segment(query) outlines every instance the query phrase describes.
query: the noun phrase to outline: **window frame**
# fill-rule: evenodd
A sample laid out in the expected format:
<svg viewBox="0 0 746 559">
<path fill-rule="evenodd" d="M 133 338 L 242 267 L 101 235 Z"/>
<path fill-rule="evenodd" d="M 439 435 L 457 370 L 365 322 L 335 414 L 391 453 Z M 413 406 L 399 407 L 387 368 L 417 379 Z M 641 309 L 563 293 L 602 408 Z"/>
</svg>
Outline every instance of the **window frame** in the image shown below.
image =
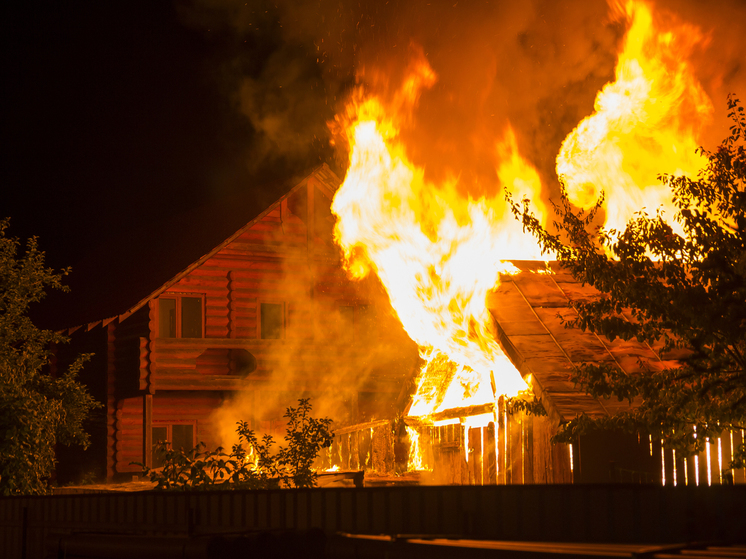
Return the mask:
<svg viewBox="0 0 746 559">
<path fill-rule="evenodd" d="M 151 420 L 150 431 L 152 447 L 149 449 L 150 455 L 150 463 L 155 465 L 155 446 L 159 441 L 153 436 L 153 428 L 166 428 L 166 441 L 170 450 L 173 450 L 173 426 L 178 425 L 188 425 L 192 426 L 192 436 L 191 449 L 189 450 L 196 448 L 197 434 L 197 420 Z"/>
<path fill-rule="evenodd" d="M 273 299 L 261 299 L 257 301 L 256 315 L 257 333 L 257 339 L 260 340 L 271 341 L 284 340 L 286 339 L 287 325 L 287 306 L 285 301 Z M 281 313 L 282 323 L 280 329 L 280 338 L 262 338 L 262 317 L 261 308 L 263 304 L 274 305 L 281 305 Z"/>
<path fill-rule="evenodd" d="M 156 337 L 160 339 L 204 339 L 206 336 L 206 297 L 204 293 L 172 292 L 166 292 L 155 299 L 155 318 L 156 328 L 155 326 Z M 201 334 L 199 338 L 184 338 L 182 334 L 182 299 L 191 298 L 200 299 L 201 315 Z M 176 313 L 175 320 L 175 337 L 161 336 L 160 331 L 162 318 L 160 308 L 160 300 L 175 300 Z"/>
</svg>

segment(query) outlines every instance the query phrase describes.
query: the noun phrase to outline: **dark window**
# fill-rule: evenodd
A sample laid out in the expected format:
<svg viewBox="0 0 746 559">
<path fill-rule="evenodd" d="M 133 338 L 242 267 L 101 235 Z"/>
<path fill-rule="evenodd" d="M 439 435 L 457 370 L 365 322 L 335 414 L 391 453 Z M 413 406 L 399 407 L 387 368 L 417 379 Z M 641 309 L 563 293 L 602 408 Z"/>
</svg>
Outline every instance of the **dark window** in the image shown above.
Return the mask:
<svg viewBox="0 0 746 559">
<path fill-rule="evenodd" d="M 165 453 L 165 449 L 157 447 L 158 442 L 167 442 L 170 449 L 177 450 L 181 450 L 185 452 L 191 451 L 194 447 L 194 426 L 191 424 L 176 424 L 174 425 L 153 426 L 151 431 L 152 435 L 152 440 L 154 447 L 152 459 L 152 468 L 158 468 L 164 466 Z"/>
<path fill-rule="evenodd" d="M 164 466 L 165 450 L 157 445 L 159 442 L 168 442 L 168 427 L 164 426 L 157 427 L 152 427 L 152 441 L 153 445 L 152 468 L 158 468 Z"/>
<path fill-rule="evenodd" d="M 152 427 L 152 436 L 153 444 L 160 442 L 164 442 L 168 441 L 168 427 L 164 426 L 159 427 Z"/>
<path fill-rule="evenodd" d="M 281 339 L 283 331 L 283 304 L 261 303 L 260 317 L 261 339 Z"/>
<path fill-rule="evenodd" d="M 158 299 L 158 333 L 161 338 L 203 338 L 203 297 L 185 296 L 176 294 L 170 295 Z"/>
<path fill-rule="evenodd" d="M 202 298 L 196 297 L 181 297 L 181 338 L 202 338 Z"/>
<path fill-rule="evenodd" d="M 176 338 L 176 299 L 159 299 L 159 336 L 163 338 Z"/>
<path fill-rule="evenodd" d="M 172 437 L 171 441 L 173 450 L 181 450 L 185 452 L 192 450 L 193 446 L 193 425 L 172 425 Z"/>
</svg>

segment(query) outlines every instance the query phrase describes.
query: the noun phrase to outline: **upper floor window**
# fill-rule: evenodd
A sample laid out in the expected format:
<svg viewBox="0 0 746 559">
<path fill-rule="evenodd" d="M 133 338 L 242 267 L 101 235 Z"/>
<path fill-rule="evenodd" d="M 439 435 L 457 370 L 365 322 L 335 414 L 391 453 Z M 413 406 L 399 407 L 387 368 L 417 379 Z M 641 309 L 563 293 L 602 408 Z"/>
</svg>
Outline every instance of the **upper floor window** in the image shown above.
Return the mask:
<svg viewBox="0 0 746 559">
<path fill-rule="evenodd" d="M 260 323 L 259 327 L 261 339 L 283 339 L 285 323 L 284 316 L 284 303 L 260 303 Z"/>
<path fill-rule="evenodd" d="M 158 330 L 160 338 L 204 338 L 203 313 L 204 300 L 203 296 L 169 294 L 158 299 Z"/>
</svg>

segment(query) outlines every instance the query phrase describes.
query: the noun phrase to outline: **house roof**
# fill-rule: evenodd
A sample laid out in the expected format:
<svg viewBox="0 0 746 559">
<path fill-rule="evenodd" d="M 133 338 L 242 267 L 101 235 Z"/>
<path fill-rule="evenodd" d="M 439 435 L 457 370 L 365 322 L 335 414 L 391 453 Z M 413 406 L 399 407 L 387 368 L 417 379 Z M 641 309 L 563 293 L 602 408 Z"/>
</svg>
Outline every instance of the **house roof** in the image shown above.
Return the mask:
<svg viewBox="0 0 746 559">
<path fill-rule="evenodd" d="M 598 296 L 598 292 L 590 286 L 581 284 L 556 262 L 513 261 L 522 272 L 515 275 L 502 277 L 499 286 L 488 296 L 487 305 L 496 322 L 498 340 L 512 362 L 526 379 L 530 374 L 533 391 L 543 400 L 551 419 L 556 423 L 571 419 L 582 412 L 594 417 L 611 414 L 630 407 L 626 401 L 595 398 L 580 391 L 570 379 L 574 367 L 582 363 L 612 363 L 628 374 L 641 373 L 640 359 L 644 359 L 648 366 L 661 369 L 675 365 L 675 361 L 666 361 L 661 358 L 658 346 L 617 339 L 612 342 L 601 336 L 575 328 L 567 328 L 564 322 L 578 316 L 570 305 L 570 300 L 588 300 Z"/>
<path fill-rule="evenodd" d="M 71 333 L 81 328 L 90 329 L 117 319 L 122 320 L 142 307 L 200 265 L 243 233 L 311 180 L 331 198 L 341 181 L 326 164 L 322 164 L 290 188 L 280 185 L 268 185 L 263 188 L 271 192 L 284 191 L 282 195 L 261 211 L 256 211 L 257 188 L 248 188 L 245 195 L 220 204 L 200 208 L 168 221 L 132 229 L 118 236 L 115 241 L 100 245 L 82 262 L 73 268 L 69 283 L 72 292 L 68 294 L 53 293 L 45 303 L 44 314 L 38 317 L 43 326 Z"/>
</svg>

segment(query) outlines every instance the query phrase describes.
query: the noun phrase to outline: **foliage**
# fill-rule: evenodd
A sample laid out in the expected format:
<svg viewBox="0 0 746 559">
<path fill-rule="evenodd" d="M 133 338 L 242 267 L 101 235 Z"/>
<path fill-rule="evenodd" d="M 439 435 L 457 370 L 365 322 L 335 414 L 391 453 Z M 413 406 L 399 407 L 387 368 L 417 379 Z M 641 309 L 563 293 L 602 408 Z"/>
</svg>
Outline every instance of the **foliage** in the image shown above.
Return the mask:
<svg viewBox="0 0 746 559">
<path fill-rule="evenodd" d="M 297 408 L 287 408 L 285 416 L 288 422 L 285 438 L 287 447 L 280 447 L 277 457 L 278 468 L 283 485 L 297 487 L 312 487 L 316 485 L 317 474 L 311 467 L 320 449 L 330 447 L 333 439 L 329 429 L 332 422 L 330 418 L 317 419 L 310 417 L 311 406 L 308 399 L 301 399 Z"/>
<path fill-rule="evenodd" d="M 708 163 L 695 180 L 681 176 L 661 175 L 660 180 L 670 188 L 677 211 L 675 218 L 683 234 L 676 234 L 659 213 L 652 216 L 640 210 L 622 232 L 591 229 L 604 199 L 588 212 L 574 212 L 563 190 L 560 205 L 555 205 L 557 234 L 547 231 L 523 204 L 510 203 L 525 229 L 533 233 L 546 253 L 554 254 L 576 279 L 599 290 L 599 298 L 589 302 L 573 301 L 577 316 L 567 320 L 567 327 L 577 327 L 611 339 L 633 340 L 656 347 L 665 362 L 641 363 L 644 373 L 628 375 L 614 366 L 586 362 L 574 372 L 574 381 L 595 397 L 615 398 L 635 404 L 629 410 L 601 420 L 581 416 L 567 423 L 557 439 L 572 440 L 592 427 L 621 428 L 629 431 L 648 432 L 685 456 L 700 451 L 708 438 L 746 426 L 746 148 L 746 118 L 737 98 L 728 99 L 729 115 L 733 123 L 729 135 L 714 153 L 700 148 Z"/>
<path fill-rule="evenodd" d="M 54 444 L 77 444 L 87 447 L 89 439 L 82 425 L 92 409 L 100 406 L 77 380 L 77 374 L 90 355 L 81 355 L 63 376 L 54 377 L 42 370 L 49 363 L 51 345 L 67 342 L 67 338 L 54 332 L 37 328 L 28 316 L 29 305 L 43 300 L 47 288 L 68 291 L 61 281 L 70 269 L 57 272 L 44 266 L 44 253 L 40 251 L 36 238 L 28 239 L 24 253 L 19 254 L 20 243 L 18 239 L 5 236 L 10 221 L 4 218 L 0 223 L 0 491 L 3 495 L 26 494 L 42 494 L 48 492 L 48 480 L 55 467 Z"/>
<path fill-rule="evenodd" d="M 310 417 L 312 407 L 308 399 L 300 399 L 298 407 L 288 407 L 284 416 L 288 421 L 285 438 L 288 444 L 272 454 L 273 436 L 265 434 L 260 441 L 245 421 L 237 421 L 238 444 L 233 445 L 231 452 L 226 454 L 221 446 L 213 451 L 207 451 L 204 443 L 200 442 L 195 449 L 186 452 L 180 449 L 170 449 L 167 442 L 157 442 L 155 452 L 161 453 L 164 459 L 164 467 L 153 470 L 140 463 L 135 463 L 143 468 L 143 474 L 157 483 L 156 489 L 202 490 L 265 489 L 277 487 L 294 487 L 298 488 L 315 487 L 318 475 L 311 467 L 321 449 L 331 446 L 332 436 L 329 430 L 332 420 L 328 418 L 317 419 Z"/>
<path fill-rule="evenodd" d="M 533 393 L 528 393 L 524 394 L 520 394 L 516 397 L 508 397 L 504 399 L 505 410 L 508 415 L 512 415 L 521 412 L 527 415 L 542 416 L 546 416 L 547 414 L 540 399 L 537 399 Z"/>
</svg>

